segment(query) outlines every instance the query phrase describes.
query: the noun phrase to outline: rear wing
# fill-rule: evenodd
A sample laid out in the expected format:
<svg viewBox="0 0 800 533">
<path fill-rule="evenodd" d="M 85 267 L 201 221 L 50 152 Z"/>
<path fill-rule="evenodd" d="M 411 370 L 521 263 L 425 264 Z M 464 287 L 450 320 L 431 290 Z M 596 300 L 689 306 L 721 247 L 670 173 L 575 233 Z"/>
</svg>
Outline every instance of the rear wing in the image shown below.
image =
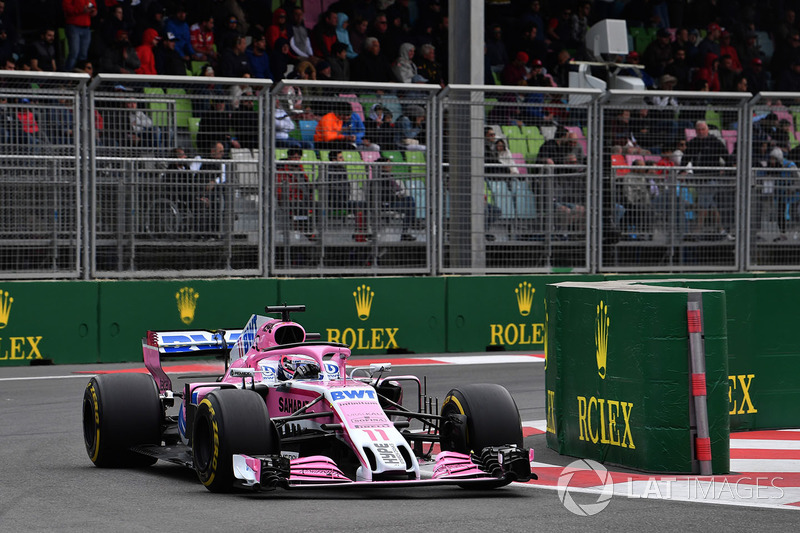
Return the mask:
<svg viewBox="0 0 800 533">
<path fill-rule="evenodd" d="M 225 359 L 227 370 L 229 354 L 241 337 L 243 329 L 231 330 L 189 330 L 167 331 L 148 331 L 146 335 L 142 340 L 143 356 L 145 366 L 154 378 L 161 393 L 171 390 L 172 385 L 170 379 L 162 368 L 161 361 L 167 359 L 206 357 L 213 356 Z"/>
</svg>

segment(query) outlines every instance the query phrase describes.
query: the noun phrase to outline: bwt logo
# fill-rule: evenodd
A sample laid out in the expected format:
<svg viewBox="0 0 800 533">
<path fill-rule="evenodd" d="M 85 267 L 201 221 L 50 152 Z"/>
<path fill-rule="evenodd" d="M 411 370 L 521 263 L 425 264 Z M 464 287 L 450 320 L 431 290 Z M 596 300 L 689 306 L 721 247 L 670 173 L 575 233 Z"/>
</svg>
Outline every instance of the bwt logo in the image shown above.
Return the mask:
<svg viewBox="0 0 800 533">
<path fill-rule="evenodd" d="M 348 399 L 352 400 L 369 398 L 367 399 L 375 399 L 375 391 L 371 390 L 348 390 L 344 391 L 331 391 L 331 399 L 334 401 L 338 401 Z"/>
</svg>

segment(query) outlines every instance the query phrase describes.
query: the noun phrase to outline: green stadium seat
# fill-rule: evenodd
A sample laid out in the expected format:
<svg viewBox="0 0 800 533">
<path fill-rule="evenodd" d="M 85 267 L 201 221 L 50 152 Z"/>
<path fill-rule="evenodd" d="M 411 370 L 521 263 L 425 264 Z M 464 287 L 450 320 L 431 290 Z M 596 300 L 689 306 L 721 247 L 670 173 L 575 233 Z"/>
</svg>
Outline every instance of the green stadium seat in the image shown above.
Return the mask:
<svg viewBox="0 0 800 533">
<path fill-rule="evenodd" d="M 174 97 L 176 116 L 176 125 L 181 128 L 189 128 L 189 120 L 192 116 L 193 112 L 191 99 L 187 97 L 186 89 L 181 88 L 168 88 L 165 93 Z"/>
<path fill-rule="evenodd" d="M 149 113 L 155 126 L 164 127 L 169 127 L 171 122 L 169 118 L 169 105 L 165 102 L 159 102 L 149 101 L 148 104 Z M 145 87 L 143 91 L 144 94 L 163 98 L 165 94 L 164 90 L 159 87 Z"/>
<path fill-rule="evenodd" d="M 405 159 L 407 163 L 412 163 L 415 165 L 407 167 L 408 171 L 413 174 L 418 174 L 427 175 L 427 166 L 426 153 L 422 151 L 407 151 L 405 154 Z"/>
<path fill-rule="evenodd" d="M 503 133 L 506 138 L 506 147 L 513 153 L 519 153 L 526 154 L 528 151 L 527 140 L 523 135 L 519 127 L 515 125 L 502 126 Z"/>
<path fill-rule="evenodd" d="M 200 117 L 189 117 L 187 126 L 191 137 L 193 147 L 198 150 L 197 137 L 199 131 L 199 127 L 201 119 Z"/>
</svg>

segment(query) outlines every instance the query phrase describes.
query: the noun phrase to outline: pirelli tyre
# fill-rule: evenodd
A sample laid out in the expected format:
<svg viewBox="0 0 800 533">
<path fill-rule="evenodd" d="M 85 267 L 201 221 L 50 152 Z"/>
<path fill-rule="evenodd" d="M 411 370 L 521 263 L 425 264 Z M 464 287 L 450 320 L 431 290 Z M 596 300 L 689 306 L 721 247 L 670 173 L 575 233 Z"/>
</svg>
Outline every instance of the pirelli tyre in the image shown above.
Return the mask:
<svg viewBox="0 0 800 533">
<path fill-rule="evenodd" d="M 279 443 L 277 434 L 273 429 L 264 399 L 254 391 L 235 389 L 221 389 L 208 394 L 199 404 L 193 427 L 192 442 L 192 451 L 194 467 L 201 482 L 212 492 L 228 492 L 232 490 L 234 480 L 232 454 L 267 455 L 279 453 Z"/>
<path fill-rule="evenodd" d="M 84 392 L 82 413 L 85 446 L 89 457 L 96 466 L 116 468 L 149 466 L 157 462 L 155 457 L 130 450 L 135 446 L 144 445 L 160 444 L 163 412 L 156 384 L 149 374 L 109 374 L 91 378 Z"/>
<path fill-rule="evenodd" d="M 496 384 L 469 384 L 450 390 L 444 400 L 441 411 L 443 417 L 441 435 L 441 450 L 464 453 L 480 453 L 485 447 L 496 446 L 515 445 L 521 449 L 523 442 L 522 428 L 518 409 L 512 395 L 503 387 Z"/>
</svg>

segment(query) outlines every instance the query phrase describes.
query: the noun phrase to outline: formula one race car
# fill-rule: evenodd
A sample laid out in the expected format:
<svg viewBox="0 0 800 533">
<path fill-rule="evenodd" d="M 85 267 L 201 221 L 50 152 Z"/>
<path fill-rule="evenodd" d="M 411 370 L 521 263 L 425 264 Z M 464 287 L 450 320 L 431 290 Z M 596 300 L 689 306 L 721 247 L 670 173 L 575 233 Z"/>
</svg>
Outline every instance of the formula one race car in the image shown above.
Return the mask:
<svg viewBox="0 0 800 533">
<path fill-rule="evenodd" d="M 242 487 L 257 489 L 377 485 L 452 484 L 474 488 L 492 488 L 537 477 L 531 473 L 532 450 L 525 450 L 518 408 L 508 390 L 496 384 L 472 384 L 450 390 L 439 409 L 438 400 L 427 397 L 423 383 L 415 376 L 384 377 L 392 365 L 385 363 L 345 371 L 350 351 L 345 345 L 323 342 L 290 319 L 290 312 L 305 311 L 305 306 L 266 306 L 266 313 L 281 313 L 281 319 L 253 315 L 243 330 L 148 332 L 143 341 L 144 362 L 150 374 L 109 374 L 93 377 L 84 391 L 83 424 L 86 449 L 92 462 L 99 467 L 149 466 L 159 459 L 194 468 L 203 484 L 214 493 Z M 226 357 L 225 375 L 216 381 L 189 383 L 176 392 L 161 365 L 162 358 L 218 355 Z M 416 392 L 417 400 L 414 410 L 404 406 L 404 389 Z M 177 416 L 167 414 L 177 397 L 180 401 Z"/>
</svg>

